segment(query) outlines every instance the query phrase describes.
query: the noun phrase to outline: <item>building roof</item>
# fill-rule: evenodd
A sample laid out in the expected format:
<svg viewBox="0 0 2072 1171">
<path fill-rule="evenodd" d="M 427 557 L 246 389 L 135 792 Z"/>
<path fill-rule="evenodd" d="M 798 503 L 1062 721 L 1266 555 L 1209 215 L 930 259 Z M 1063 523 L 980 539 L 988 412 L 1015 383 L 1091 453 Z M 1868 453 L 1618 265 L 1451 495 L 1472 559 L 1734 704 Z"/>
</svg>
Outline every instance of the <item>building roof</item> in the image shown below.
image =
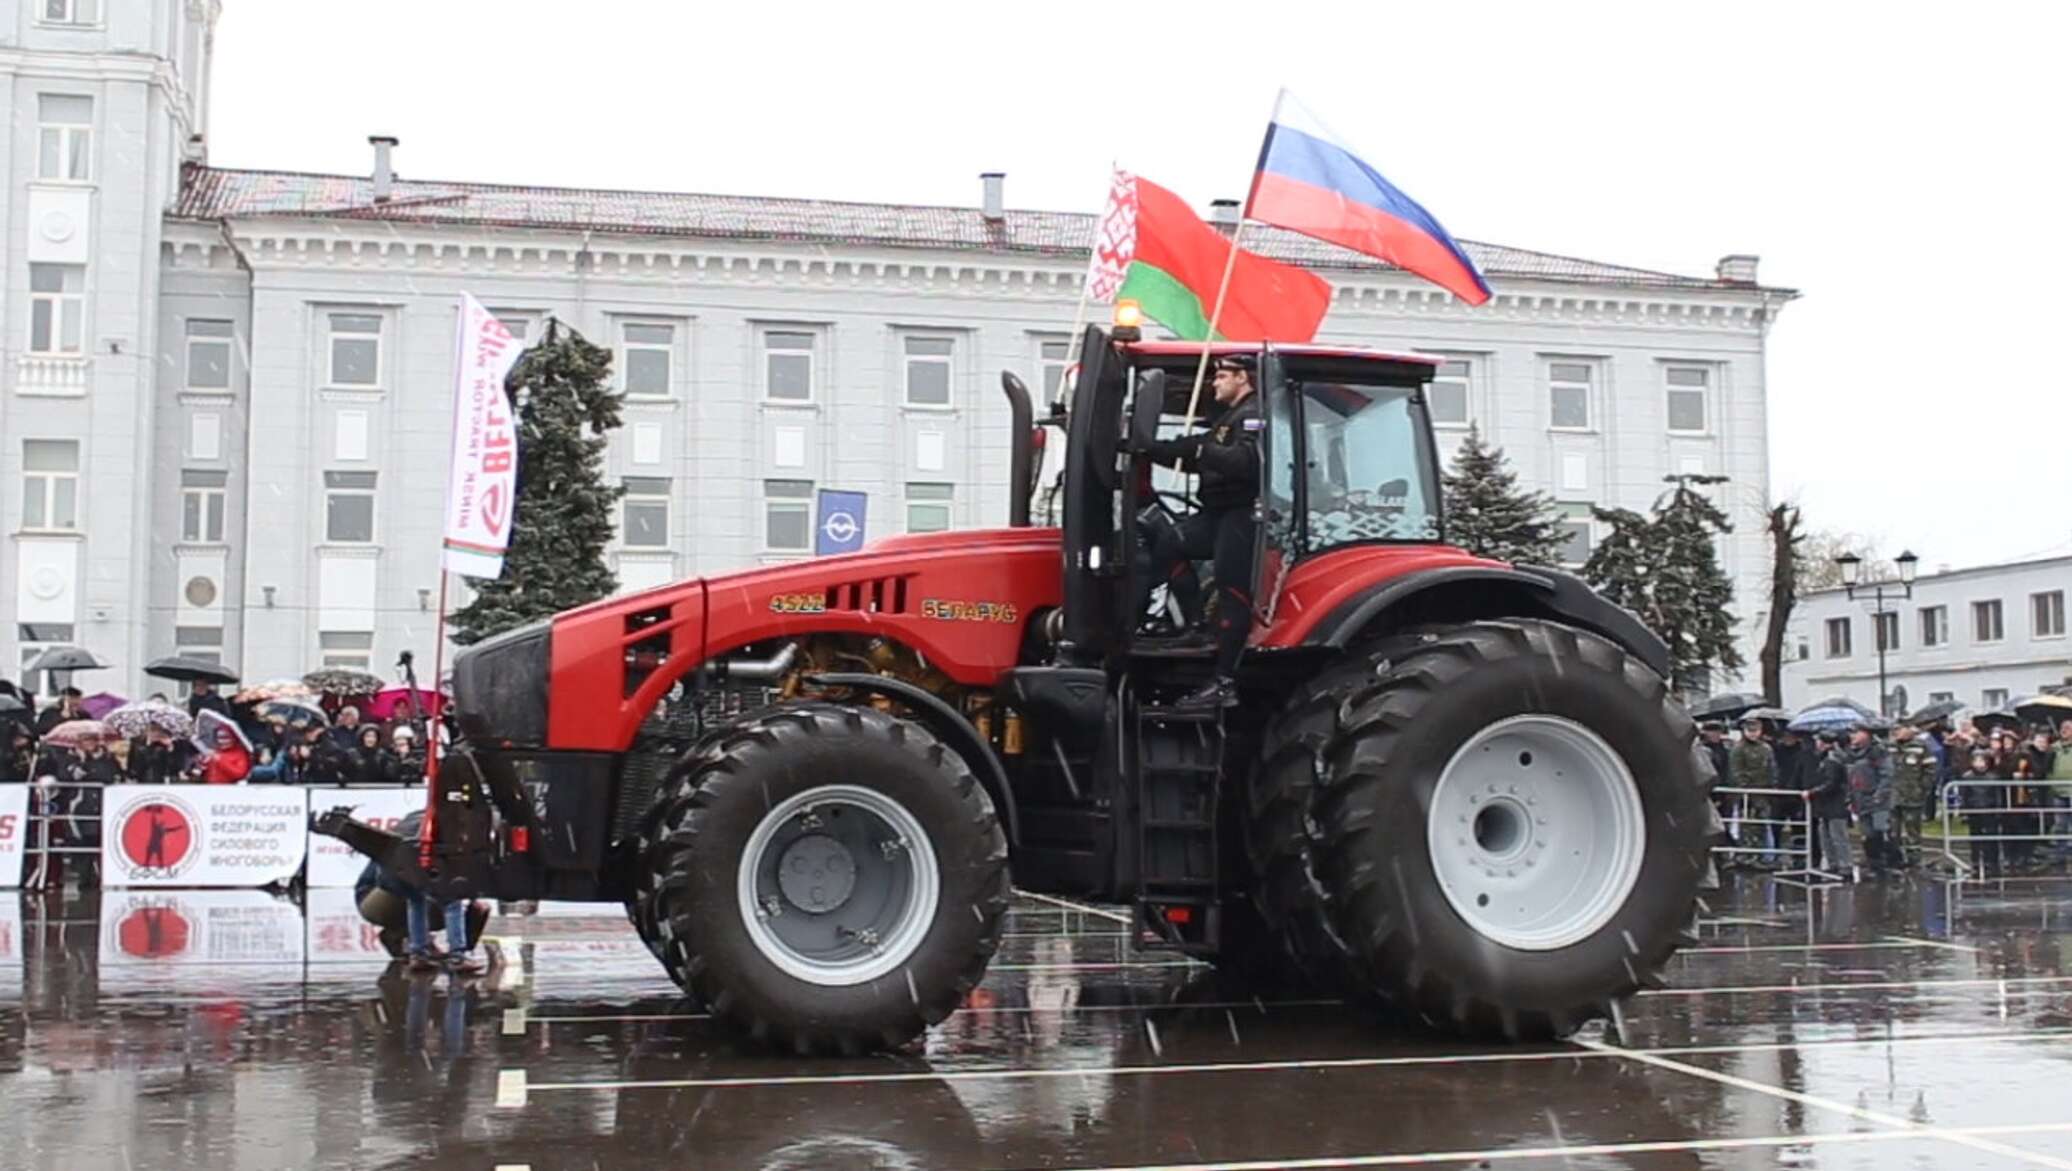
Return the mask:
<svg viewBox="0 0 2072 1171">
<path fill-rule="evenodd" d="M 2072 554 L 2061 554 L 1999 563 L 1945 569 L 1930 573 L 1918 573 L 1914 582 L 1916 588 L 1945 582 L 1983 578 L 2005 573 L 2024 572 L 2050 567 L 2062 567 L 2068 574 L 2072 574 Z M 1846 587 L 1834 586 L 1808 592 L 1800 596 L 1801 602 L 1847 594 Z M 1866 583 L 1857 587 L 1861 593 L 1866 586 L 1874 583 Z"/>
<path fill-rule="evenodd" d="M 963 250 L 1054 256 L 1083 255 L 1092 242 L 1093 214 L 1008 209 L 1001 224 L 988 223 L 978 208 L 850 202 L 770 197 L 622 191 L 396 179 L 390 200 L 376 203 L 369 177 L 187 166 L 172 215 L 201 220 L 272 217 L 603 232 L 634 235 Z M 1755 284 L 1653 271 L 1480 242 L 1460 241 L 1485 275 L 1573 283 L 1697 290 L 1755 290 Z M 1246 231 L 1246 245 L 1272 258 L 1318 269 L 1377 270 L 1391 267 L 1344 249 L 1287 231 L 1254 225 Z"/>
</svg>

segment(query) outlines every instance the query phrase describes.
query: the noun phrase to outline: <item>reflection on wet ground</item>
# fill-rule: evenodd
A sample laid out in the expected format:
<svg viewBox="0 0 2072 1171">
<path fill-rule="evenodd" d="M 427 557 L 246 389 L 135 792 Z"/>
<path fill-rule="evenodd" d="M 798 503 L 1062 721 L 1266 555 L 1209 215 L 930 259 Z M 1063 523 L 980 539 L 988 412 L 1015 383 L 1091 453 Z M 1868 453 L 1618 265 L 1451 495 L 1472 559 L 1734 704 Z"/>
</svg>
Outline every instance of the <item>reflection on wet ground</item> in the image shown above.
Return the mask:
<svg viewBox="0 0 2072 1171">
<path fill-rule="evenodd" d="M 1132 949 L 1115 915 L 1024 897 L 987 984 L 912 1054 L 806 1062 L 741 1053 L 684 1005 L 621 920 L 593 911 L 498 921 L 512 958 L 502 971 L 464 984 L 391 972 L 342 892 L 318 892 L 307 909 L 255 893 L 110 892 L 94 898 L 0 900 L 0 1166 L 38 1169 L 529 1168 L 874 1169 L 1416 1167 L 1631 1168 L 2072 1168 L 2072 934 L 2072 881 L 2040 880 L 1960 888 L 1922 880 L 1806 893 L 1749 877 L 1713 902 L 1700 945 L 1673 962 L 1668 986 L 1630 1001 L 1617 1028 L 1558 1045 L 1492 1048 L 1415 1034 L 1330 1001 L 1259 997 L 1194 964 Z"/>
</svg>

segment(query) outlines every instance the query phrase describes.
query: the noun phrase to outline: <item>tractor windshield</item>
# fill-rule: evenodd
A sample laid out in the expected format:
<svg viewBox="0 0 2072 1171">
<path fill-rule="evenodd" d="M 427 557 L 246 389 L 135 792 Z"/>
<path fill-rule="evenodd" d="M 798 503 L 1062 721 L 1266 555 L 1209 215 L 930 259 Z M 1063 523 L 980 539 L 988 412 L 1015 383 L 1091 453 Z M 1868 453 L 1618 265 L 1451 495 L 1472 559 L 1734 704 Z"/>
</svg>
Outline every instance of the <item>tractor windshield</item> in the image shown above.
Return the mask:
<svg viewBox="0 0 2072 1171">
<path fill-rule="evenodd" d="M 1294 382 L 1305 449 L 1305 492 L 1306 548 L 1313 552 L 1341 545 L 1372 541 L 1434 542 L 1440 538 L 1439 499 L 1423 411 L 1413 387 L 1312 380 Z"/>
</svg>

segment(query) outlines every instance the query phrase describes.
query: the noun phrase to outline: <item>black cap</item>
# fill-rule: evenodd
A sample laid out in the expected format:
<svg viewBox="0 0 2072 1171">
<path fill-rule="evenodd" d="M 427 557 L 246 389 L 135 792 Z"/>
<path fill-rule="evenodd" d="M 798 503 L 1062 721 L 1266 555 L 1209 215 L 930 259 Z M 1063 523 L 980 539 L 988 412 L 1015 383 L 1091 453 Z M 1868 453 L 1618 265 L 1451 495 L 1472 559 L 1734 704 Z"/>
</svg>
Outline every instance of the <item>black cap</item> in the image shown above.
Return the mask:
<svg viewBox="0 0 2072 1171">
<path fill-rule="evenodd" d="M 1215 367 L 1220 370 L 1225 369 L 1240 371 L 1250 374 L 1256 369 L 1256 361 L 1250 354 L 1232 354 L 1218 357 L 1215 362 Z"/>
</svg>

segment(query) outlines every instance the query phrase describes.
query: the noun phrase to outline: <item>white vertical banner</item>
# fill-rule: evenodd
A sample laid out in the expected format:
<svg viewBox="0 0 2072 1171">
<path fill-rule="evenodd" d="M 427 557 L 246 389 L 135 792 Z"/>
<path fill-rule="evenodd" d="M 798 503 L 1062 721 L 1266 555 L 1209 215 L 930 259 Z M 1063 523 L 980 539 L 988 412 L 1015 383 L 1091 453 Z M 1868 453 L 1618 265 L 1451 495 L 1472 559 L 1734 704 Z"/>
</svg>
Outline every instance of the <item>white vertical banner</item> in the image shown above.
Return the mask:
<svg viewBox="0 0 2072 1171">
<path fill-rule="evenodd" d="M 455 373 L 452 450 L 446 503 L 442 563 L 446 570 L 477 578 L 499 577 L 514 518 L 518 453 L 516 424 L 505 390 L 505 379 L 523 349 L 505 326 L 470 294 L 462 293 Z"/>
<path fill-rule="evenodd" d="M 353 820 L 394 833 L 409 814 L 424 810 L 425 796 L 422 785 L 403 788 L 331 789 L 307 789 L 310 811 L 317 815 L 336 807 L 350 807 Z M 369 860 L 338 839 L 310 833 L 306 875 L 307 888 L 352 888 L 357 882 Z"/>
<path fill-rule="evenodd" d="M 0 785 L 0 889 L 13 889 L 21 886 L 24 874 L 26 848 L 29 836 L 28 801 L 31 786 L 24 784 Z"/>
</svg>

